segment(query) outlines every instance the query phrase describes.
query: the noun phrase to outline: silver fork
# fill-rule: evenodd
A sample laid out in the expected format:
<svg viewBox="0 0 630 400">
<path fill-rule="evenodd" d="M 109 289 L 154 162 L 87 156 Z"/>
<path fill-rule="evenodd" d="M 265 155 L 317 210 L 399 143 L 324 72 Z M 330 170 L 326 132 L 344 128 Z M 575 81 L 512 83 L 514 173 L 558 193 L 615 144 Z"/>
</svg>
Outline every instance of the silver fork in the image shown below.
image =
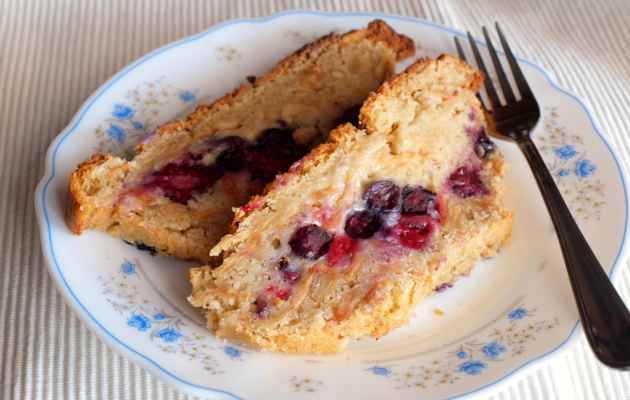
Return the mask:
<svg viewBox="0 0 630 400">
<path fill-rule="evenodd" d="M 496 29 L 521 98 L 517 99 L 499 59 L 486 28 L 482 27 L 488 50 L 506 103 L 502 103 L 492 82 L 488 79 L 489 75 L 476 43 L 469 31 L 467 35 L 477 64 L 486 78 L 484 82 L 491 108 L 482 103 L 486 111 L 490 112 L 495 122 L 498 137 L 516 142 L 524 155 L 531 169 L 541 192 L 557 233 L 584 330 L 592 349 L 600 361 L 613 368 L 626 369 L 630 367 L 630 314 L 608 278 L 573 218 L 541 156 L 531 138 L 530 134 L 540 119 L 540 108 L 497 22 Z M 465 61 L 466 57 L 457 37 L 455 43 L 460 58 Z"/>
</svg>

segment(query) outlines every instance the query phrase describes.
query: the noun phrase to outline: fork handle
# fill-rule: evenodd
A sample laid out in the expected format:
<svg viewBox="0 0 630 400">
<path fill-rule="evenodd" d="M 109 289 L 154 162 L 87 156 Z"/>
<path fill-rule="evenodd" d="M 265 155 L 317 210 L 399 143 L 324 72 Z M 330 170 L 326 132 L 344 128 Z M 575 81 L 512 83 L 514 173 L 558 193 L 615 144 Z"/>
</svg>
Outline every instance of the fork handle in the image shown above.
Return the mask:
<svg viewBox="0 0 630 400">
<path fill-rule="evenodd" d="M 591 346 L 599 360 L 610 367 L 626 369 L 630 366 L 630 314 L 597 259 L 572 216 L 540 154 L 529 135 L 524 135 L 517 142 L 530 166 L 549 212 L 558 236 L 563 255 L 585 333 Z"/>
</svg>

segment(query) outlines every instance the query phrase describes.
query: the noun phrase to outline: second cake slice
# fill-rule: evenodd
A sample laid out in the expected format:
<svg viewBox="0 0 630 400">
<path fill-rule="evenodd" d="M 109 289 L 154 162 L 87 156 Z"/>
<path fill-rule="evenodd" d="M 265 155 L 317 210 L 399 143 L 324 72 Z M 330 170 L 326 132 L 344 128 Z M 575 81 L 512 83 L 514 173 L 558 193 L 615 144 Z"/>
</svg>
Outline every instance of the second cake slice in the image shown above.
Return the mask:
<svg viewBox="0 0 630 400">
<path fill-rule="evenodd" d="M 222 239 L 211 253 L 224 259 L 218 268 L 203 267 L 191 270 L 192 293 L 189 301 L 206 312 L 208 327 L 219 336 L 259 348 L 284 352 L 332 353 L 344 349 L 349 339 L 383 335 L 408 321 L 415 305 L 424 297 L 470 271 L 478 260 L 494 255 L 511 234 L 512 213 L 503 207 L 503 186 L 504 160 L 486 134 L 486 122 L 476 94 L 483 76 L 463 62 L 448 56 L 418 62 L 380 88 L 363 106 L 360 115 L 363 131 L 347 123 L 333 131 L 330 143 L 321 145 L 276 180 L 264 196 L 255 197 L 236 213 L 235 231 Z"/>
</svg>

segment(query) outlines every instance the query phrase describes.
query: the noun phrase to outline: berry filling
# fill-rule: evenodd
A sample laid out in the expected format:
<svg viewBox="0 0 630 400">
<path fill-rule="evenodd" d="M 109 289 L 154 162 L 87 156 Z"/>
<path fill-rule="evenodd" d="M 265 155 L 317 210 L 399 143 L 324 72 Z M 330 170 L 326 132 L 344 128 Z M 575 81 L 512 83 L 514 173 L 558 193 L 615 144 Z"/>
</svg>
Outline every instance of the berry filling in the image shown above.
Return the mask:
<svg viewBox="0 0 630 400">
<path fill-rule="evenodd" d="M 430 242 L 433 233 L 436 229 L 436 221 L 431 217 L 427 215 L 403 215 L 399 222 L 392 230 L 392 235 L 397 238 L 402 246 L 418 250 L 425 248 Z"/>
<path fill-rule="evenodd" d="M 150 191 L 157 190 L 166 197 L 175 202 L 185 204 L 195 195 L 205 191 L 226 174 L 244 171 L 249 172 L 251 180 L 266 183 L 272 181 L 277 174 L 287 170 L 295 162 L 307 153 L 309 147 L 296 143 L 292 136 L 292 130 L 288 128 L 274 128 L 263 131 L 253 144 L 239 137 L 231 136 L 210 141 L 201 149 L 188 153 L 179 159 L 169 163 L 145 178 L 139 187 L 144 191 Z"/>
<path fill-rule="evenodd" d="M 403 199 L 401 212 L 404 214 L 411 214 L 422 215 L 426 214 L 436 219 L 439 219 L 437 196 L 436 194 L 421 187 L 414 187 L 406 186 L 403 191 Z"/>
<path fill-rule="evenodd" d="M 462 198 L 467 198 L 473 196 L 487 194 L 487 190 L 480 177 L 478 168 L 464 166 L 457 169 L 449 176 L 449 185 L 453 193 Z"/>
<path fill-rule="evenodd" d="M 184 159 L 177 162 L 172 162 L 163 167 L 146 178 L 142 186 L 143 189 L 160 189 L 164 196 L 176 202 L 185 203 L 192 197 L 195 192 L 202 190 L 213 184 L 221 177 L 222 173 L 214 166 L 207 166 L 200 163 L 197 157 L 189 153 Z"/>
<path fill-rule="evenodd" d="M 382 261 L 403 255 L 406 249 L 422 251 L 430 245 L 446 215 L 445 196 L 448 192 L 437 194 L 421 186 L 406 186 L 402 188 L 390 180 L 378 180 L 368 185 L 363 193 L 361 204 L 353 205 L 344 222 L 343 233 L 334 233 L 317 224 L 309 224 L 298 227 L 288 241 L 291 253 L 276 263 L 277 277 L 274 282 L 268 285 L 254 302 L 254 309 L 257 317 L 266 318 L 269 314 L 269 309 L 274 300 L 286 300 L 290 297 L 294 286 L 301 280 L 305 260 L 316 260 L 324 256 L 328 267 L 340 268 L 349 263 L 360 248 L 361 240 L 370 240 L 377 258 L 385 256 Z M 487 194 L 488 190 L 482 182 L 477 158 L 475 161 L 458 168 L 449 176 L 446 186 L 454 195 L 463 198 Z M 291 139 L 288 135 L 277 136 L 271 131 L 267 137 L 261 138 L 257 143 L 265 143 L 266 148 L 281 148 L 273 154 L 274 160 L 283 160 L 293 157 Z M 476 155 L 481 161 L 495 150 L 495 145 L 487 136 L 483 127 L 471 127 L 468 131 Z M 435 288 L 438 293 L 452 287 L 452 283 L 445 283 Z M 324 217 L 314 213 L 317 221 L 324 221 Z M 472 111 L 469 118 L 474 119 Z M 263 156 L 268 153 L 260 152 Z M 331 214 L 328 209 L 326 215 Z"/>
<path fill-rule="evenodd" d="M 396 184 L 391 181 L 386 180 L 382 180 L 373 183 L 368 187 L 364 193 L 364 198 L 368 207 L 377 210 L 390 210 L 396 208 L 398 205 L 400 197 L 400 189 Z"/>
<path fill-rule="evenodd" d="M 285 287 L 281 288 L 271 285 L 266 288 L 265 293 L 278 299 L 285 301 L 288 299 L 291 293 L 291 289 Z"/>
<path fill-rule="evenodd" d="M 374 212 L 370 210 L 364 210 L 351 213 L 346 220 L 344 230 L 348 236 L 354 239 L 367 239 L 373 236 L 381 227 L 381 221 L 378 215 Z"/>
<path fill-rule="evenodd" d="M 313 224 L 309 224 L 299 228 L 294 232 L 289 241 L 289 245 L 293 253 L 300 257 L 315 260 L 327 253 L 333 238 L 333 236 L 325 230 L 317 225 Z"/>
<path fill-rule="evenodd" d="M 327 261 L 330 266 L 336 266 L 341 264 L 346 261 L 350 260 L 357 248 L 357 242 L 350 237 L 345 235 L 340 235 L 335 237 L 330 247 L 329 251 L 327 255 Z"/>
</svg>

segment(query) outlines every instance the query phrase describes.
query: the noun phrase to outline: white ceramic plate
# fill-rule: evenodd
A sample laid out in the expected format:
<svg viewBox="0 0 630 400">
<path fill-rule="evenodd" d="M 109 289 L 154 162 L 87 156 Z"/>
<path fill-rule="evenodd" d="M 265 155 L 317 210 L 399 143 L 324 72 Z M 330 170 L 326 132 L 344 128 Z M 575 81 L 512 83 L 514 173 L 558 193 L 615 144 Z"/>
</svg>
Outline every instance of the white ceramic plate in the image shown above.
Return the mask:
<svg viewBox="0 0 630 400">
<path fill-rule="evenodd" d="M 420 304 L 411 323 L 378 341 L 358 341 L 341 355 L 325 357 L 280 355 L 253 351 L 217 340 L 204 329 L 202 318 L 185 300 L 190 288 L 185 275 L 189 265 L 159 256 L 152 256 L 102 233 L 88 232 L 80 236 L 71 235 L 63 220 L 67 180 L 74 167 L 97 149 L 122 153 L 158 125 L 192 109 L 196 103 L 216 98 L 236 87 L 248 75 L 263 73 L 281 58 L 322 34 L 365 26 L 372 18 L 381 18 L 416 41 L 418 57 L 454 51 L 451 38 L 462 33 L 413 18 L 366 14 L 328 14 L 308 12 L 290 12 L 263 19 L 231 21 L 157 50 L 126 67 L 88 99 L 67 128 L 52 143 L 47 154 L 47 170 L 38 187 L 36 201 L 44 254 L 58 288 L 78 315 L 114 349 L 185 392 L 222 399 L 337 398 L 381 399 L 390 396 L 402 399 L 458 397 L 481 391 L 561 348 L 575 337 L 578 316 L 554 231 L 530 171 L 515 145 L 503 142 L 498 145 L 512 166 L 507 178 L 507 203 L 515 212 L 513 241 L 496 259 L 480 264 L 469 277 L 461 279 L 454 287 Z M 611 273 L 622 256 L 628 216 L 627 193 L 618 161 L 582 103 L 552 82 L 542 69 L 524 60 L 522 66 L 544 113 L 534 137 L 583 231 L 605 269 Z"/>
</svg>

